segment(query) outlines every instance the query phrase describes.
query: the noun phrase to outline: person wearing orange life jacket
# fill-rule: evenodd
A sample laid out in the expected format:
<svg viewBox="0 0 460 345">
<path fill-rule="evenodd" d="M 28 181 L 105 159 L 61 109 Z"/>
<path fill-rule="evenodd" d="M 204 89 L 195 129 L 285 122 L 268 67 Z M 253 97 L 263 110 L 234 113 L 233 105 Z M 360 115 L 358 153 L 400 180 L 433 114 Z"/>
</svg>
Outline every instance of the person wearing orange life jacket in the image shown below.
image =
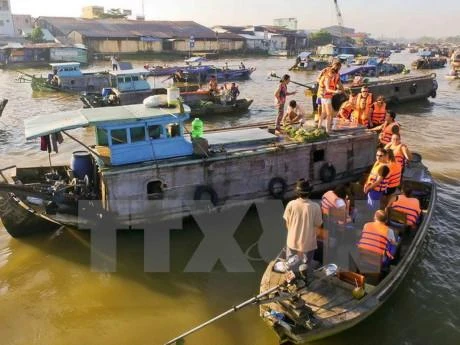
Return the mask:
<svg viewBox="0 0 460 345">
<path fill-rule="evenodd" d="M 339 72 L 341 67 L 341 63 L 336 60 L 326 74 L 322 78 L 321 76 L 320 87 L 324 87 L 323 94 L 321 98 L 322 113 L 319 119 L 318 124 L 318 128 L 321 128 L 324 118 L 326 123 L 325 124 L 327 134 L 331 131 L 332 124 L 332 120 L 334 113 L 332 106 L 332 98 L 334 95 L 344 91 L 343 85 L 340 80 L 340 76 Z"/>
<path fill-rule="evenodd" d="M 367 86 L 363 86 L 360 93 L 358 95 L 356 100 L 356 104 L 352 115 L 354 122 L 364 126 L 368 127 L 370 123 L 370 119 L 372 102 L 372 93 L 369 92 L 369 88 Z"/>
<path fill-rule="evenodd" d="M 355 107 L 357 95 L 352 94 L 347 101 L 346 101 L 341 105 L 337 115 L 339 119 L 342 119 L 350 121 L 352 120 L 352 114 Z"/>
<path fill-rule="evenodd" d="M 400 129 L 400 125 L 395 119 L 397 114 L 393 111 L 388 111 L 385 118 L 385 122 L 381 125 L 373 128 L 370 130 L 375 131 L 380 131 L 379 138 L 379 142 L 384 146 L 388 144 L 391 140 L 392 135 L 396 133 L 400 134 L 399 133 Z"/>
<path fill-rule="evenodd" d="M 385 223 L 387 219 L 384 211 L 380 210 L 377 210 L 374 215 L 374 221 L 364 224 L 360 239 L 357 245 L 358 249 L 373 253 L 382 257 L 382 262 L 384 262 L 388 259 L 392 259 L 394 254 L 390 248 L 396 244 L 396 238 L 393 230 L 386 225 Z"/>
<path fill-rule="evenodd" d="M 371 109 L 372 107 L 371 118 L 371 122 L 370 126 L 373 127 L 381 125 L 384 123 L 386 114 L 386 107 L 385 98 L 382 96 L 378 96 L 376 102 L 373 103 Z"/>
<path fill-rule="evenodd" d="M 391 140 L 391 142 L 386 145 L 384 149 L 389 149 L 393 151 L 393 155 L 395 156 L 396 161 L 400 164 L 402 169 L 404 169 L 406 162 L 410 161 L 412 158 L 412 154 L 405 144 L 402 143 L 401 140 L 400 134 L 393 134 Z"/>
<path fill-rule="evenodd" d="M 386 151 L 382 148 L 378 148 L 376 154 L 376 161 L 373 166 L 366 182 L 363 190 L 366 195 L 367 193 L 367 202 L 368 206 L 372 209 L 377 209 L 381 207 L 380 203 L 388 184 L 388 177 L 390 170 L 386 163 Z"/>
<path fill-rule="evenodd" d="M 411 227 L 412 229 L 416 227 L 417 223 L 418 223 L 421 212 L 420 201 L 416 198 L 412 197 L 412 191 L 408 186 L 403 186 L 403 194 L 394 196 L 389 200 L 388 207 L 389 207 L 405 214 L 406 216 L 407 225 Z"/>
<path fill-rule="evenodd" d="M 328 66 L 320 71 L 316 81 L 318 85 L 316 101 L 317 109 L 314 120 L 316 122 L 318 122 L 322 114 L 322 109 L 321 98 L 323 97 L 324 89 L 324 82 L 323 78 L 330 68 L 330 66 Z"/>
<path fill-rule="evenodd" d="M 401 185 L 402 173 L 402 168 L 400 164 L 396 161 L 392 150 L 386 150 L 385 160 L 387 165 L 389 169 L 389 173 L 387 177 L 387 188 L 382 198 L 381 197 L 381 202 L 382 208 L 386 207 L 391 196 L 396 192 L 397 188 Z"/>
</svg>

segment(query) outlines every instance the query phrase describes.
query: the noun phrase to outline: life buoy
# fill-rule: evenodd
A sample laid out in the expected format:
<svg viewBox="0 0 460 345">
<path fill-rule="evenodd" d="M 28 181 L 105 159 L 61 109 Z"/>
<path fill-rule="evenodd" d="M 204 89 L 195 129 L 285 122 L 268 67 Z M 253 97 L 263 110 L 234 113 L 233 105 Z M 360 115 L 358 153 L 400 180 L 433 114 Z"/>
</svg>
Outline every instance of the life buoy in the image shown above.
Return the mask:
<svg viewBox="0 0 460 345">
<path fill-rule="evenodd" d="M 274 177 L 269 181 L 268 188 L 270 195 L 274 197 L 276 199 L 282 199 L 287 190 L 287 184 L 285 180 L 283 178 L 279 177 Z"/>
<path fill-rule="evenodd" d="M 416 93 L 417 91 L 417 84 L 415 83 L 413 83 L 409 88 L 410 95 L 411 93 L 412 95 Z"/>
<path fill-rule="evenodd" d="M 210 200 L 213 205 L 216 206 L 218 202 L 218 198 L 217 194 L 214 189 L 210 186 L 206 185 L 201 185 L 196 187 L 194 194 L 194 200 Z M 207 195 L 208 197 L 205 196 Z"/>
<path fill-rule="evenodd" d="M 321 180 L 326 183 L 331 182 L 335 179 L 336 175 L 336 170 L 334 166 L 330 163 L 324 163 L 321 167 L 319 172 Z"/>
</svg>

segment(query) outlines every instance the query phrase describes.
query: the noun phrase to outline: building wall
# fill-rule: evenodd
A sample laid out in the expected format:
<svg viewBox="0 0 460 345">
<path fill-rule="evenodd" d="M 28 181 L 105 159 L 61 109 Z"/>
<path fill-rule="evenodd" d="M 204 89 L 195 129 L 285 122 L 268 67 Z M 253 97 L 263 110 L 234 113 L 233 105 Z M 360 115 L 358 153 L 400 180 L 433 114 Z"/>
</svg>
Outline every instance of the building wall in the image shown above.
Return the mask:
<svg viewBox="0 0 460 345">
<path fill-rule="evenodd" d="M 0 0 L 0 35 L 8 36 L 12 37 L 16 36 L 16 32 L 15 32 L 13 19 L 11 11 L 10 1 L 8 0 Z"/>
<path fill-rule="evenodd" d="M 218 45 L 215 39 L 210 40 L 196 40 L 192 51 L 211 51 L 222 50 L 224 51 L 241 50 L 244 48 L 244 41 L 237 41 L 225 39 L 218 39 Z M 188 40 L 176 40 L 173 44 L 173 50 L 177 51 L 186 52 L 190 51 L 189 42 Z"/>
<path fill-rule="evenodd" d="M 87 6 L 82 8 L 82 13 L 81 17 L 87 19 L 92 19 L 96 18 L 100 15 L 104 13 L 104 7 L 100 6 Z"/>
</svg>

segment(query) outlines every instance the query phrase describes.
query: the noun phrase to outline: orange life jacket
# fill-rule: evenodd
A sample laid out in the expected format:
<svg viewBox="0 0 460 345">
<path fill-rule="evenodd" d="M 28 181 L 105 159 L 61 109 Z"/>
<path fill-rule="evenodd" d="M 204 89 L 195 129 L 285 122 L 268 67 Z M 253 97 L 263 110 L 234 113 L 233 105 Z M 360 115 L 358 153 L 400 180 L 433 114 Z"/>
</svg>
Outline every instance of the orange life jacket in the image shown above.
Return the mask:
<svg viewBox="0 0 460 345">
<path fill-rule="evenodd" d="M 338 114 L 338 117 L 350 120 L 350 118 L 354 108 L 353 104 L 349 101 L 346 101 L 341 107 Z"/>
<path fill-rule="evenodd" d="M 388 182 L 388 188 L 395 188 L 401 185 L 401 179 L 402 167 L 399 163 L 395 161 L 396 162 L 389 162 L 388 166 L 390 170 L 388 177 L 387 176 Z"/>
<path fill-rule="evenodd" d="M 403 144 L 399 144 L 398 146 L 394 147 L 390 147 L 390 148 L 393 152 L 396 162 L 402 166 L 400 167 L 404 167 L 406 160 L 406 159 L 402 151 L 402 148 Z"/>
<path fill-rule="evenodd" d="M 323 214 L 328 215 L 329 213 L 329 209 L 332 208 L 336 207 L 336 201 L 340 198 L 332 191 L 327 191 L 322 197 L 321 207 L 322 211 Z"/>
<path fill-rule="evenodd" d="M 362 125 L 367 127 L 368 125 L 368 114 L 370 113 L 370 109 L 372 104 L 372 94 L 370 93 L 369 92 L 365 99 L 362 96 L 360 92 L 357 97 L 354 111 L 353 113 L 354 121 Z"/>
<path fill-rule="evenodd" d="M 371 115 L 371 119 L 373 126 L 375 126 L 383 124 L 385 120 L 386 112 L 386 103 L 382 103 L 380 106 L 378 102 L 374 102 L 373 105 L 373 111 Z"/>
<path fill-rule="evenodd" d="M 407 225 L 414 226 L 417 222 L 421 212 L 420 203 L 418 199 L 410 197 L 410 199 L 404 195 L 399 195 L 397 198 L 390 206 L 394 209 L 403 213 L 407 214 Z"/>
<path fill-rule="evenodd" d="M 378 172 L 381 166 L 386 165 L 383 163 L 375 162 L 369 175 L 367 180 L 366 185 L 372 184 L 377 180 L 379 176 Z M 384 177 L 380 183 L 380 184 L 372 189 L 378 192 L 382 192 L 386 190 L 388 186 L 388 176 Z"/>
<path fill-rule="evenodd" d="M 382 132 L 380 133 L 379 138 L 380 142 L 385 145 L 391 142 L 391 138 L 393 134 L 392 129 L 395 126 L 401 126 L 395 121 L 394 121 L 383 128 Z"/>
<path fill-rule="evenodd" d="M 339 73 L 332 73 L 330 69 L 327 73 L 321 77 L 320 85 L 322 84 L 324 88 L 323 98 L 332 98 L 334 94 L 331 92 L 326 91 L 326 89 L 335 90 L 337 90 L 338 85 L 340 80 L 340 76 Z M 329 85 L 326 85 L 326 79 L 330 80 L 329 81 Z"/>
<path fill-rule="evenodd" d="M 391 254 L 388 251 L 388 247 L 390 243 L 388 236 L 389 227 L 384 224 L 379 222 L 373 222 L 369 223 L 366 223 L 361 234 L 361 237 L 358 243 L 358 248 L 366 250 L 377 254 L 382 256 L 386 255 L 391 258 L 392 258 Z"/>
</svg>

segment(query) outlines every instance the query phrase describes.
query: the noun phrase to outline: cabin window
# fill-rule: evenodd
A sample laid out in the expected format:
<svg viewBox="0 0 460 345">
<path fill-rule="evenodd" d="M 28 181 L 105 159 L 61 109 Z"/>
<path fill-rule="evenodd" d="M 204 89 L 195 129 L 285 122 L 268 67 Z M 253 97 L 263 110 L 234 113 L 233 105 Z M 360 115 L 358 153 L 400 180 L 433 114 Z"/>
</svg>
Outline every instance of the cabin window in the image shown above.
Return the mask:
<svg viewBox="0 0 460 345">
<path fill-rule="evenodd" d="M 134 81 L 138 81 L 139 79 L 139 77 L 137 76 L 133 76 L 132 79 Z"/>
<path fill-rule="evenodd" d="M 127 77 L 125 77 L 125 82 L 128 82 L 126 83 L 131 82 L 131 77 L 129 76 Z"/>
<path fill-rule="evenodd" d="M 127 130 L 125 129 L 113 129 L 115 130 L 111 130 L 112 145 L 125 144 L 128 142 L 127 137 Z"/>
<path fill-rule="evenodd" d="M 313 162 L 318 162 L 323 161 L 325 157 L 325 153 L 324 149 L 320 149 L 322 150 L 318 150 L 314 151 L 313 156 Z"/>
<path fill-rule="evenodd" d="M 168 125 L 168 130 L 167 128 L 168 134 L 167 132 L 168 137 L 172 137 L 171 138 L 175 137 L 180 136 L 180 125 L 177 123 L 172 124 Z"/>
<path fill-rule="evenodd" d="M 97 128 L 96 134 L 97 138 L 97 145 L 102 146 L 108 146 L 108 132 L 106 129 L 102 128 Z"/>
<path fill-rule="evenodd" d="M 148 134 L 150 139 L 155 139 L 164 138 L 163 127 L 160 125 L 152 125 L 148 126 Z"/>
<path fill-rule="evenodd" d="M 147 184 L 147 196 L 148 200 L 155 200 L 162 199 L 163 197 L 163 183 L 160 181 L 152 181 Z"/>
<path fill-rule="evenodd" d="M 134 127 L 130 128 L 130 133 L 131 143 L 145 141 L 145 127 L 143 126 L 141 127 Z"/>
<path fill-rule="evenodd" d="M 124 81 L 123 77 L 118 77 L 117 80 L 118 84 L 120 84 L 124 83 Z"/>
</svg>

